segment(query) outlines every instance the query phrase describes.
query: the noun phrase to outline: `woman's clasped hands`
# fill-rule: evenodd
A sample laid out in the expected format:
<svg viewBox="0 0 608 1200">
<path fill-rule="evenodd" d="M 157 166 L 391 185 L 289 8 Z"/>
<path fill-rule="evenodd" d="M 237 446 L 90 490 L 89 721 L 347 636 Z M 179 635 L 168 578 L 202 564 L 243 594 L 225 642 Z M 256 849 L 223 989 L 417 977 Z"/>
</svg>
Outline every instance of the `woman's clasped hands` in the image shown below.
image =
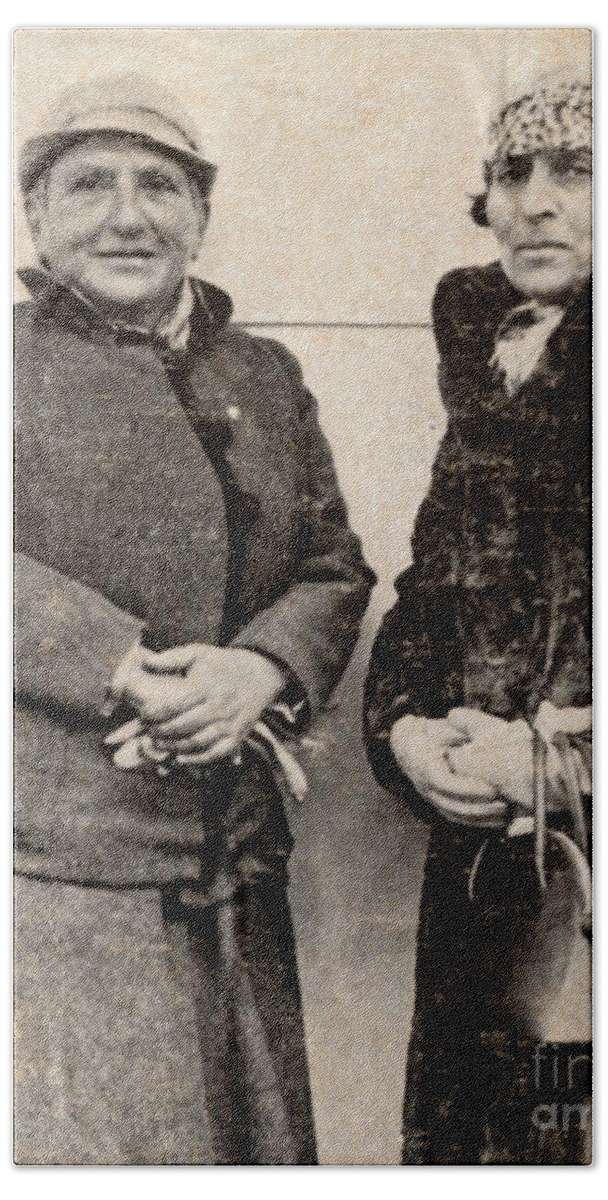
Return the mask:
<svg viewBox="0 0 608 1200">
<path fill-rule="evenodd" d="M 128 704 L 137 715 L 107 736 L 104 743 L 113 751 L 114 765 L 123 770 L 153 768 L 163 775 L 170 764 L 200 766 L 228 757 L 238 758 L 241 744 L 263 712 L 277 697 L 285 685 L 285 678 L 279 667 L 263 654 L 241 648 L 192 644 L 157 653 L 136 644 L 121 661 L 112 681 L 108 714 L 120 704 Z"/>
<path fill-rule="evenodd" d="M 465 707 L 451 709 L 445 718 L 437 719 L 407 715 L 396 721 L 391 730 L 390 742 L 393 755 L 422 798 L 449 822 L 475 828 L 500 828 L 506 826 L 514 816 L 531 812 L 533 805 L 533 731 L 523 718 L 508 720 Z M 587 710 L 573 708 L 559 709 L 546 705 L 552 712 L 551 729 L 545 739 L 547 796 L 549 810 L 561 809 L 567 802 L 562 752 L 553 741 L 552 727 L 579 732 L 588 724 Z M 579 767 L 580 791 L 588 791 L 588 781 L 580 755 L 573 751 Z"/>
</svg>

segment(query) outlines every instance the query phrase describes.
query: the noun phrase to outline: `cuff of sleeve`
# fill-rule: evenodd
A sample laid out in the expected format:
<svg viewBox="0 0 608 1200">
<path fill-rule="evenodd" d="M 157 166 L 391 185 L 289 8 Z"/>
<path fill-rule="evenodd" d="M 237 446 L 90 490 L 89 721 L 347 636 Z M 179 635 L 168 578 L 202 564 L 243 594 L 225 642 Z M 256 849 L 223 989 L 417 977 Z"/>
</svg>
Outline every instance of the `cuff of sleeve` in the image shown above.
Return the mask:
<svg viewBox="0 0 608 1200">
<path fill-rule="evenodd" d="M 310 708 L 306 691 L 300 680 L 290 666 L 282 659 L 266 649 L 245 641 L 236 640 L 232 644 L 239 649 L 245 649 L 261 655 L 276 665 L 284 677 L 285 683 L 274 704 L 263 716 L 277 734 L 293 736 L 304 731 L 310 720 Z M 281 712 L 285 708 L 285 720 L 281 720 Z"/>
</svg>

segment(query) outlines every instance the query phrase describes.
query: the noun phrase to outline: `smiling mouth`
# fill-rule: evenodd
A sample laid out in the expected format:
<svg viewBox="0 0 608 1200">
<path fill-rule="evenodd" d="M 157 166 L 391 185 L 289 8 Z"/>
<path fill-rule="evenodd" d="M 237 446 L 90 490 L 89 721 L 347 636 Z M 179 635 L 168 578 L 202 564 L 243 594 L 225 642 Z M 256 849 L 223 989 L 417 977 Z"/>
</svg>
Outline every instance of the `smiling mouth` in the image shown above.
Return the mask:
<svg viewBox="0 0 608 1200">
<path fill-rule="evenodd" d="M 532 252 L 532 253 L 545 250 L 569 250 L 568 244 L 554 241 L 542 241 L 544 242 L 532 243 L 525 243 L 517 246 L 518 251 Z"/>
</svg>

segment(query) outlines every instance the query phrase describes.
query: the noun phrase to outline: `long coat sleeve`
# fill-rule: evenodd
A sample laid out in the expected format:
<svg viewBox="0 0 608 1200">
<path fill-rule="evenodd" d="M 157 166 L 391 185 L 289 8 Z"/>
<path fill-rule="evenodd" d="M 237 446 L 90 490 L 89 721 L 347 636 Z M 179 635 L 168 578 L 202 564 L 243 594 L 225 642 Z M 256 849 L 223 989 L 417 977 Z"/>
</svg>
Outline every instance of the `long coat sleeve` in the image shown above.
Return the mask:
<svg viewBox="0 0 608 1200">
<path fill-rule="evenodd" d="M 119 661 L 140 635 L 142 623 L 116 607 L 99 592 L 83 585 L 22 553 L 15 555 L 14 601 L 15 605 L 15 687 L 17 700 L 58 713 L 70 714 L 83 720 L 100 723 L 108 687 Z"/>
<path fill-rule="evenodd" d="M 279 343 L 266 342 L 265 347 L 278 358 L 289 381 L 297 408 L 296 453 L 302 472 L 300 501 L 305 521 L 291 583 L 275 601 L 255 614 L 233 639 L 233 644 L 262 652 L 286 664 L 304 688 L 311 717 L 319 711 L 341 676 L 352 651 L 373 574 L 363 566 L 357 541 L 349 527 L 347 510 L 338 483 L 329 445 L 319 426 L 317 401 L 304 385 L 301 368 L 293 356 Z"/>
<path fill-rule="evenodd" d="M 369 759 L 378 780 L 388 790 L 402 797 L 419 816 L 426 820 L 433 819 L 435 811 L 423 801 L 399 767 L 392 753 L 389 740 L 393 724 L 404 714 L 441 718 L 462 699 L 461 669 L 462 659 L 458 638 L 456 601 L 450 582 L 450 556 L 445 554 L 449 539 L 448 529 L 458 521 L 458 480 L 451 468 L 457 448 L 453 430 L 448 426 L 434 464 L 431 485 L 417 515 L 413 538 L 413 564 L 394 581 L 398 600 L 384 618 L 374 644 L 365 688 L 364 709 L 364 733 Z M 435 556 L 437 571 L 437 586 L 425 587 L 421 585 L 418 563 L 424 553 Z"/>
</svg>

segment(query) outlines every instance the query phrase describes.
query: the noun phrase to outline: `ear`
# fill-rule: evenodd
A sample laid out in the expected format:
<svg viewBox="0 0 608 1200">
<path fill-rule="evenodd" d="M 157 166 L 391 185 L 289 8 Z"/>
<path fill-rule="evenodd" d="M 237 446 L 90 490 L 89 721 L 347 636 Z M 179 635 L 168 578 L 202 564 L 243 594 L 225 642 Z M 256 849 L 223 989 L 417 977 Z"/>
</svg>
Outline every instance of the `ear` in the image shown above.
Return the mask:
<svg viewBox="0 0 608 1200">
<path fill-rule="evenodd" d="M 200 240 L 202 241 L 204 237 L 210 217 L 210 204 L 208 200 L 201 197 L 198 209 L 198 227 Z"/>
<path fill-rule="evenodd" d="M 210 205 L 208 201 L 201 196 L 199 191 L 195 197 L 195 204 L 197 216 L 197 244 L 191 255 L 192 262 L 198 258 L 204 238 L 210 215 Z"/>
</svg>

